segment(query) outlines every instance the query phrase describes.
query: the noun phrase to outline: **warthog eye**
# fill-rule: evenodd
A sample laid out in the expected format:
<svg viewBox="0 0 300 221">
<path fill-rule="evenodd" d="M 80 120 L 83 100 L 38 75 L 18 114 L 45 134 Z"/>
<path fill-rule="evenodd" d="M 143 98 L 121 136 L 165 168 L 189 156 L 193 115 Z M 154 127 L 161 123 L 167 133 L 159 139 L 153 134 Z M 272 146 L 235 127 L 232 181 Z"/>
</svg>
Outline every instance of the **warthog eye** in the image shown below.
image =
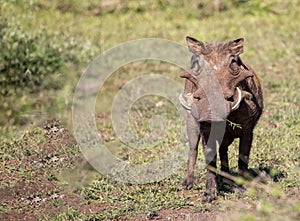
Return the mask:
<svg viewBox="0 0 300 221">
<path fill-rule="evenodd" d="M 240 72 L 240 68 L 236 59 L 232 59 L 231 63 L 230 64 L 230 69 L 232 74 L 236 75 Z"/>
</svg>

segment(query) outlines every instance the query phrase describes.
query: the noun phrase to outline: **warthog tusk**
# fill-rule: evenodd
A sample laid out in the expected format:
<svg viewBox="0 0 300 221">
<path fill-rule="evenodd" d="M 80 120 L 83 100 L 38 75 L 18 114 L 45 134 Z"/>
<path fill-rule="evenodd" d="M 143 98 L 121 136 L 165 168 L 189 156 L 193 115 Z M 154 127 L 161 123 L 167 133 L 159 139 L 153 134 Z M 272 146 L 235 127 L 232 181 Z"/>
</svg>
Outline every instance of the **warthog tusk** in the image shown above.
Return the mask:
<svg viewBox="0 0 300 221">
<path fill-rule="evenodd" d="M 231 107 L 232 112 L 233 111 L 239 108 L 241 100 L 242 100 L 242 93 L 240 89 L 238 88 L 240 87 L 236 87 L 236 88 L 238 92 L 238 99 L 236 103 L 235 103 L 233 107 Z"/>
<path fill-rule="evenodd" d="M 187 93 L 186 95 L 180 94 L 179 97 L 179 101 L 182 106 L 187 110 L 189 111 L 191 110 L 192 100 L 191 96 L 192 97 L 193 96 L 192 93 Z M 187 96 L 189 100 L 190 99 L 191 99 L 189 102 L 186 98 Z"/>
</svg>

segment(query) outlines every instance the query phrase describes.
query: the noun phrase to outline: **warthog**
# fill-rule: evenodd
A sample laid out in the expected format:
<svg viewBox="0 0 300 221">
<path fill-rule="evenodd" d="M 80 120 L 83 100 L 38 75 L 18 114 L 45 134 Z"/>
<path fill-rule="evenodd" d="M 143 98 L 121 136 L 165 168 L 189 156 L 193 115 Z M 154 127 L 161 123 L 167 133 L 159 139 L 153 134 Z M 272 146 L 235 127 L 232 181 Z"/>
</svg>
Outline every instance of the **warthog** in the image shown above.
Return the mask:
<svg viewBox="0 0 300 221">
<path fill-rule="evenodd" d="M 263 107 L 263 101 L 262 90 L 259 79 L 251 67 L 243 62 L 239 56 L 243 53 L 243 49 L 244 39 L 242 38 L 222 43 L 204 43 L 191 37 L 186 37 L 188 48 L 192 52 L 191 67 L 190 71 L 182 73 L 181 77 L 186 78 L 184 93 L 178 97 L 183 107 L 188 110 L 187 119 L 187 133 L 190 147 L 188 159 L 187 171 L 182 184 L 188 188 L 193 187 L 194 177 L 194 167 L 196 162 L 198 151 L 198 144 L 201 138 L 203 147 L 203 151 L 207 168 L 206 189 L 202 199 L 203 202 L 210 202 L 216 198 L 217 193 L 216 170 L 217 167 L 216 162 L 217 148 L 219 148 L 219 155 L 221 163 L 221 171 L 229 173 L 228 154 L 228 146 L 232 143 L 235 138 L 239 138 L 239 155 L 238 164 L 239 174 L 244 177 L 249 178 L 248 168 L 249 156 L 253 138 L 253 130 L 262 113 Z"/>
</svg>

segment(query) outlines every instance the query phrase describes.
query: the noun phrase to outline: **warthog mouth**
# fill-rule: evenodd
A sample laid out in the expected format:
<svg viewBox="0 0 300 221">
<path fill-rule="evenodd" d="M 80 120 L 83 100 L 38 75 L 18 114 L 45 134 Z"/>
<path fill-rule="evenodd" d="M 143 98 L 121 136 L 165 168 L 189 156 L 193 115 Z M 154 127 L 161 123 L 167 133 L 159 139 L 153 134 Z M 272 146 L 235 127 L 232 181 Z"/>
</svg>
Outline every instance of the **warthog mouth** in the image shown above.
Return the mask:
<svg viewBox="0 0 300 221">
<path fill-rule="evenodd" d="M 194 101 L 193 94 L 194 93 L 187 93 L 185 94 L 180 94 L 179 97 L 179 101 L 184 108 L 189 112 L 191 111 L 191 108 Z M 239 107 L 242 100 L 242 92 L 240 88 L 238 87 L 236 87 L 237 92 L 238 96 L 236 101 L 234 101 L 230 102 L 230 107 L 231 111 L 237 110 Z"/>
</svg>

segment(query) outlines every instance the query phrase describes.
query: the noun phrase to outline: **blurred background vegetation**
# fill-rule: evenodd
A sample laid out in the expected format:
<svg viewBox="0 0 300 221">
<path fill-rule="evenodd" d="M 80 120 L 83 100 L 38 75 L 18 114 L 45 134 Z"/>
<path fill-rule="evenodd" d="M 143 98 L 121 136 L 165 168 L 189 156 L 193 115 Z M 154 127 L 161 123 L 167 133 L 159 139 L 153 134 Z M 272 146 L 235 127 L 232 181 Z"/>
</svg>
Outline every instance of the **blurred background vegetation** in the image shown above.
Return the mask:
<svg viewBox="0 0 300 221">
<path fill-rule="evenodd" d="M 154 37 L 165 38 L 183 43 L 186 35 L 191 35 L 204 40 L 224 40 L 242 36 L 246 38 L 246 57 L 255 62 L 256 68 L 259 72 L 266 73 L 266 68 L 274 68 L 280 60 L 295 64 L 286 67 L 288 72 L 290 67 L 297 67 L 299 52 L 298 24 L 289 20 L 293 18 L 297 21 L 299 1 L 257 1 L 238 0 L 222 1 L 218 0 L 208 1 L 204 0 L 184 1 L 162 0 L 153 1 L 89 0 L 84 1 L 74 0 L 62 1 L 22 0 L 1 0 L 0 31 L 0 88 L 0 125 L 6 128 L 15 125 L 20 126 L 50 117 L 66 118 L 70 109 L 71 95 L 76 83 L 87 64 L 104 50 L 119 43 L 130 40 L 146 37 Z"/>
</svg>

